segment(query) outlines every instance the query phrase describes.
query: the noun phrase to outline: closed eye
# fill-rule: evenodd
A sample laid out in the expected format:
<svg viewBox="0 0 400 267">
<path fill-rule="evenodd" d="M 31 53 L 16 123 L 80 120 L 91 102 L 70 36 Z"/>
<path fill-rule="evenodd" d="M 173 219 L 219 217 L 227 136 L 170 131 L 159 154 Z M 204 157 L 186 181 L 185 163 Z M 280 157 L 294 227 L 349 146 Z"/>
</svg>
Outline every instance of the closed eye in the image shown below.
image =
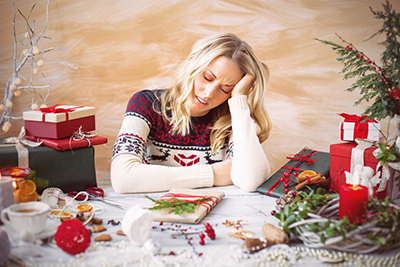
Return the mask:
<svg viewBox="0 0 400 267">
<path fill-rule="evenodd" d="M 212 79 L 208 79 L 204 74 L 203 77 L 205 80 L 210 82 L 211 80 Z"/>
<path fill-rule="evenodd" d="M 231 92 L 226 91 L 220 87 L 220 89 L 223 93 L 228 94 Z"/>
</svg>

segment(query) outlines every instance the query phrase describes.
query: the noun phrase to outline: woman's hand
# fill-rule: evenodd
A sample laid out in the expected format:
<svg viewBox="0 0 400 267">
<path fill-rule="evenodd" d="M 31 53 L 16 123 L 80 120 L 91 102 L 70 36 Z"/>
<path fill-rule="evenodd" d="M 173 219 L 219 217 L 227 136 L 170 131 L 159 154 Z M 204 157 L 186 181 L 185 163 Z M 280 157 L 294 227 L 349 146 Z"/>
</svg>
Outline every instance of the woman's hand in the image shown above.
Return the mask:
<svg viewBox="0 0 400 267">
<path fill-rule="evenodd" d="M 254 82 L 254 78 L 253 76 L 249 74 L 245 74 L 241 80 L 237 83 L 231 93 L 231 97 L 243 95 L 248 95 L 249 92 Z"/>
<path fill-rule="evenodd" d="M 233 183 L 230 177 L 231 170 L 232 166 L 232 159 L 228 159 L 221 162 L 215 163 L 211 165 L 213 170 L 214 176 L 214 186 L 221 186 L 232 185 Z"/>
</svg>

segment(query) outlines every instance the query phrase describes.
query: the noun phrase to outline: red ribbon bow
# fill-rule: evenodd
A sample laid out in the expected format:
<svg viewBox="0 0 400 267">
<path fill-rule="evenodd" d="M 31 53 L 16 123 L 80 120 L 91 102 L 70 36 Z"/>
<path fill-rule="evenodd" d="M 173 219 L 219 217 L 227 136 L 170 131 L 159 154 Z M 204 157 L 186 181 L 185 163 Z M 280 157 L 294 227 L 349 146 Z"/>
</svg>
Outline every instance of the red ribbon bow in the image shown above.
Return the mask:
<svg viewBox="0 0 400 267">
<path fill-rule="evenodd" d="M 353 122 L 355 123 L 354 130 L 354 136 L 353 140 L 357 139 L 355 138 L 360 138 L 365 139 L 368 137 L 368 133 L 369 129 L 368 122 L 373 123 L 377 123 L 377 121 L 375 120 L 369 120 L 371 119 L 364 120 L 368 117 L 368 115 L 358 116 L 354 114 L 351 114 L 341 113 L 337 115 L 339 115 L 345 118 L 343 122 Z M 342 124 L 341 129 L 340 136 L 343 141 L 344 138 L 344 131 L 343 126 Z M 361 122 L 364 121 L 365 120 L 365 122 Z"/>
<path fill-rule="evenodd" d="M 218 197 L 214 196 L 202 196 L 186 194 L 176 193 L 166 193 L 159 199 L 165 200 L 169 200 L 173 197 L 178 198 L 183 201 L 188 202 L 194 203 L 195 204 L 199 204 L 207 209 L 207 215 L 211 210 L 218 202 Z M 207 199 L 211 202 L 202 201 L 198 202 L 199 201 L 192 200 L 192 198 L 198 199 L 203 198 L 203 199 Z"/>
<path fill-rule="evenodd" d="M 45 117 L 47 113 L 65 113 L 66 117 L 66 121 L 70 120 L 69 119 L 68 113 L 71 112 L 72 112 L 79 108 L 80 108 L 84 107 L 82 106 L 71 108 L 66 108 L 68 109 L 62 108 L 58 108 L 56 107 L 60 104 L 57 104 L 51 107 L 40 108 L 39 111 L 41 111 L 43 113 L 42 117 L 42 121 L 45 122 Z"/>
<path fill-rule="evenodd" d="M 341 116 L 344 118 L 344 122 L 361 122 L 367 118 L 369 116 L 367 115 L 359 116 L 355 114 L 339 113 L 337 114 Z M 369 119 L 364 122 L 372 122 L 377 123 L 377 121 L 375 120 L 371 120 Z"/>
<path fill-rule="evenodd" d="M 283 169 L 288 169 L 290 174 L 293 171 L 300 171 L 302 172 L 306 170 L 299 168 L 295 168 L 298 166 L 303 162 L 308 165 L 310 165 L 314 163 L 316 159 L 311 159 L 309 158 L 310 156 L 315 154 L 320 153 L 315 150 L 311 150 L 311 152 L 306 155 L 305 150 L 309 148 L 304 148 L 304 150 L 293 156 L 287 156 L 286 158 L 290 160 L 299 161 L 292 167 L 284 166 L 280 168 Z M 272 194 L 281 182 L 280 178 L 267 190 L 267 195 L 272 196 Z M 283 171 L 278 171 L 281 172 Z"/>
</svg>

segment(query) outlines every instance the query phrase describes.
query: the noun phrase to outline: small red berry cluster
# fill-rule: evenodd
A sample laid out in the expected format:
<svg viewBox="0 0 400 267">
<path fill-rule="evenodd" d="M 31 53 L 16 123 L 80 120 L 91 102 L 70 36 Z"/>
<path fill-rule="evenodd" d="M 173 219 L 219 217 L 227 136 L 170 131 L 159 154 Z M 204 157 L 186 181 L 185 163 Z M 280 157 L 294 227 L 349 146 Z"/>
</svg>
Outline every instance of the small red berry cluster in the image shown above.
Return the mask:
<svg viewBox="0 0 400 267">
<path fill-rule="evenodd" d="M 213 240 L 215 240 L 216 234 L 215 236 L 215 232 L 211 225 L 208 223 L 204 223 L 205 229 L 206 227 L 205 231 L 210 239 Z"/>
<path fill-rule="evenodd" d="M 356 55 L 356 57 L 360 59 L 364 63 L 371 65 L 374 72 L 376 72 L 378 76 L 381 76 L 380 69 L 380 67 L 375 64 L 377 63 L 374 62 L 364 54 L 356 49 L 355 49 L 353 45 L 350 44 L 346 46 L 346 47 L 347 50 L 352 51 L 354 48 Z M 390 86 L 390 80 L 384 77 L 382 79 L 381 77 L 381 82 L 385 82 L 389 84 Z M 383 74 L 382 75 L 383 77 Z"/>
<path fill-rule="evenodd" d="M 284 189 L 285 194 L 287 194 L 290 190 L 289 191 L 290 182 L 291 182 L 289 177 L 291 176 L 296 177 L 298 176 L 298 173 L 297 172 L 293 172 L 292 176 L 290 173 L 290 172 L 286 171 L 287 172 L 284 172 L 282 177 L 280 178 L 280 182 L 284 182 L 285 191 Z"/>
<path fill-rule="evenodd" d="M 161 227 L 153 226 L 152 229 L 158 229 L 161 231 L 174 231 L 175 233 L 171 235 L 173 239 L 176 239 L 176 237 L 181 236 L 185 236 L 185 239 L 187 239 L 187 243 L 194 249 L 194 247 L 192 243 L 193 237 L 187 237 L 190 235 L 198 234 L 200 239 L 199 242 L 200 245 L 205 245 L 205 239 L 206 235 L 203 233 L 206 233 L 208 237 L 212 240 L 215 240 L 216 236 L 215 231 L 212 226 L 208 223 L 204 223 L 204 228 L 199 229 L 199 228 L 194 229 L 191 227 L 185 228 L 181 228 L 182 225 L 180 225 L 172 223 L 168 226 L 164 226 L 164 222 L 160 222 L 159 225 Z M 170 255 L 177 255 L 173 252 L 170 252 L 169 256 Z M 198 253 L 199 257 L 203 255 L 203 253 Z"/>
</svg>

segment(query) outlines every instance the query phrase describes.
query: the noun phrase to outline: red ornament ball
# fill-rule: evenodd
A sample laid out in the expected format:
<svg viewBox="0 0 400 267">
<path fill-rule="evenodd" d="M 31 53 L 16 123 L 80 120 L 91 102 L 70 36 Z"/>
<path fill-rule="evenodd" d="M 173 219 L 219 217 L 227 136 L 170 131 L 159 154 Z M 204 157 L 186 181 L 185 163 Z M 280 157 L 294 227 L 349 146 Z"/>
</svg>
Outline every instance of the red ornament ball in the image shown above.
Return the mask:
<svg viewBox="0 0 400 267">
<path fill-rule="evenodd" d="M 55 234 L 55 239 L 57 246 L 66 252 L 74 255 L 80 253 L 84 252 L 90 245 L 91 241 L 90 232 L 79 220 L 75 219 L 70 219 L 63 222 L 58 228 Z"/>
<path fill-rule="evenodd" d="M 288 187 L 287 189 L 286 187 L 284 191 L 285 193 L 286 195 L 289 191 Z"/>
</svg>

